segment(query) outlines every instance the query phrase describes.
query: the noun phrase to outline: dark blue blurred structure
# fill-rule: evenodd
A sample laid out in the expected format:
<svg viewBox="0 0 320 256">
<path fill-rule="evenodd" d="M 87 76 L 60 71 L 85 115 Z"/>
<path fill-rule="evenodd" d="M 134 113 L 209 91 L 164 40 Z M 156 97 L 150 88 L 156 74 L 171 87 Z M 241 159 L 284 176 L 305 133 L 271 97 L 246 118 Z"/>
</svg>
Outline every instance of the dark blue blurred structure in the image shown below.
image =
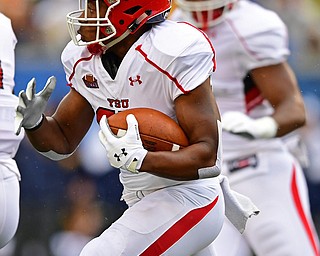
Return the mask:
<svg viewBox="0 0 320 256">
<path fill-rule="evenodd" d="M 320 98 L 320 69 L 319 72 L 319 76 L 317 77 L 304 77 L 302 76 L 298 77 L 298 81 L 301 89 L 302 94 L 312 93 L 313 94 Z"/>
<path fill-rule="evenodd" d="M 43 88 L 44 85 L 49 77 L 54 75 L 57 79 L 57 86 L 52 95 L 50 103 L 54 105 L 54 103 L 59 102 L 62 97 L 67 94 L 70 89 L 67 83 L 65 74 L 62 66 L 58 63 L 52 63 L 44 61 L 38 64 L 31 63 L 27 60 L 21 60 L 16 63 L 16 73 L 15 80 L 16 84 L 15 89 L 15 94 L 17 94 L 22 90 L 24 90 L 28 82 L 35 76 L 37 85 L 37 91 Z"/>
</svg>

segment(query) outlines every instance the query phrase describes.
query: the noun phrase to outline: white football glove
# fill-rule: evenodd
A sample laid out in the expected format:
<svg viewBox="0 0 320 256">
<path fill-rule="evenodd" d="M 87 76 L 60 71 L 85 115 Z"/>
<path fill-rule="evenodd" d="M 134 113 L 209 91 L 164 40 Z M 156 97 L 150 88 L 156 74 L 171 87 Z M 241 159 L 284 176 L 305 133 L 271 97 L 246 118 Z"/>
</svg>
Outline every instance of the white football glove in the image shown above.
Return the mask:
<svg viewBox="0 0 320 256">
<path fill-rule="evenodd" d="M 113 134 L 108 124 L 106 116 L 103 116 L 100 121 L 100 125 L 99 138 L 101 142 L 106 149 L 108 158 L 110 163 L 113 167 L 120 168 L 127 170 L 133 173 L 138 173 L 144 159 L 147 153 L 147 150 L 143 148 L 142 142 L 140 136 L 138 126 L 138 122 L 133 114 L 129 114 L 126 118 L 128 128 L 125 135 L 121 137 L 118 137 Z"/>
<path fill-rule="evenodd" d="M 20 135 L 21 127 L 23 127 L 27 129 L 31 129 L 35 127 L 40 124 L 43 118 L 43 113 L 46 109 L 47 103 L 55 87 L 56 83 L 56 78 L 52 76 L 47 81 L 45 86 L 43 90 L 36 94 L 35 93 L 36 83 L 35 78 L 32 78 L 27 85 L 26 91 L 20 91 L 19 96 L 19 101 L 18 105 L 16 109 L 15 126 L 15 131 L 16 135 Z"/>
<path fill-rule="evenodd" d="M 222 127 L 224 130 L 234 134 L 246 137 L 252 139 L 262 139 L 271 138 L 275 137 L 278 129 L 278 125 L 272 117 L 268 116 L 257 119 L 253 119 L 249 117 L 243 113 L 235 111 L 231 111 L 225 113 L 222 117 Z"/>
</svg>

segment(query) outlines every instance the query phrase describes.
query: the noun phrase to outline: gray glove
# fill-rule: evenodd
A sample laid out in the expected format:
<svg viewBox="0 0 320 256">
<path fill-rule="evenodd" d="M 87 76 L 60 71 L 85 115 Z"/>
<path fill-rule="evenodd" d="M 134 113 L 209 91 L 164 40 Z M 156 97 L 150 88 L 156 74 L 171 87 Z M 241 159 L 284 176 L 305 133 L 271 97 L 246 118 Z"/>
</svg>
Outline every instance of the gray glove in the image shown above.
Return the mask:
<svg viewBox="0 0 320 256">
<path fill-rule="evenodd" d="M 26 91 L 20 91 L 19 96 L 19 103 L 16 109 L 15 126 L 15 134 L 19 136 L 22 127 L 27 129 L 31 129 L 35 127 L 40 124 L 43 118 L 43 113 L 46 109 L 47 103 L 55 87 L 56 83 L 56 78 L 52 75 L 48 80 L 43 90 L 36 94 L 35 93 L 36 83 L 35 78 L 32 78 L 27 85 Z"/>
</svg>

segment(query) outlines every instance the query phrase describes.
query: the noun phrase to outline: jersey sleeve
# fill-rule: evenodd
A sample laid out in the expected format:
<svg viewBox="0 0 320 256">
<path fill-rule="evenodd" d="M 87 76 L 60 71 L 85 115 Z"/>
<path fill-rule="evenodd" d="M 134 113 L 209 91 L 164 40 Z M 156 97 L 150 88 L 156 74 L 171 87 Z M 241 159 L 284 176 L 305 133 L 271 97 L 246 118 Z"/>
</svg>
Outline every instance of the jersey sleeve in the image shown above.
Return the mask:
<svg viewBox="0 0 320 256">
<path fill-rule="evenodd" d="M 173 100 L 182 94 L 184 94 L 194 89 L 200 85 L 211 75 L 215 68 L 215 56 L 214 49 L 210 41 L 205 34 L 191 25 L 186 23 L 178 23 L 170 21 L 167 29 L 156 37 L 154 41 L 154 47 L 156 48 L 157 56 L 153 55 L 156 63 L 167 72 L 168 76 L 171 80 L 169 84 L 171 96 Z"/>
<path fill-rule="evenodd" d="M 252 26 L 247 26 L 250 24 L 243 24 L 240 22 L 250 22 L 245 19 L 239 19 L 239 23 L 235 25 L 239 38 L 239 42 L 241 42 L 242 46 L 245 50 L 246 54 L 242 56 L 242 60 L 239 60 L 250 69 L 258 68 L 260 67 L 277 64 L 286 61 L 290 52 L 288 46 L 288 36 L 287 29 L 285 25 L 275 12 L 266 11 L 260 14 L 258 13 L 255 15 L 260 15 L 264 17 L 259 19 L 259 23 Z M 241 26 L 246 27 L 246 29 L 242 29 Z"/>
<path fill-rule="evenodd" d="M 215 57 L 214 53 L 213 48 L 204 36 L 197 39 L 185 49 L 185 51 L 172 62 L 168 69 L 176 79 L 178 84 L 183 88 L 183 91 L 190 91 L 194 89 L 200 85 L 211 75 L 215 68 Z M 181 95 L 181 90 L 177 90 L 178 88 L 173 87 L 173 97 L 174 99 Z"/>
<path fill-rule="evenodd" d="M 259 67 L 281 63 L 287 59 L 289 54 L 289 50 L 287 46 L 288 39 L 286 31 L 283 27 L 279 27 L 266 32 L 265 30 L 264 35 L 251 38 L 248 38 L 248 42 L 250 46 L 250 50 L 253 56 L 254 56 L 253 61 L 249 63 L 249 68 L 251 69 Z"/>
<path fill-rule="evenodd" d="M 80 62 L 89 58 L 90 58 L 90 54 L 84 46 L 76 46 L 71 40 L 66 46 L 63 51 L 61 55 L 61 60 L 66 75 L 66 79 L 68 86 L 78 91 L 77 79 L 75 79 L 76 74 L 75 73 L 77 66 Z"/>
<path fill-rule="evenodd" d="M 64 70 L 66 75 L 66 79 L 69 85 L 72 87 L 71 76 L 73 72 L 74 61 L 74 57 L 76 52 L 76 48 L 74 47 L 72 42 L 70 41 L 67 45 L 62 52 L 61 57 L 61 61 L 63 65 Z"/>
</svg>

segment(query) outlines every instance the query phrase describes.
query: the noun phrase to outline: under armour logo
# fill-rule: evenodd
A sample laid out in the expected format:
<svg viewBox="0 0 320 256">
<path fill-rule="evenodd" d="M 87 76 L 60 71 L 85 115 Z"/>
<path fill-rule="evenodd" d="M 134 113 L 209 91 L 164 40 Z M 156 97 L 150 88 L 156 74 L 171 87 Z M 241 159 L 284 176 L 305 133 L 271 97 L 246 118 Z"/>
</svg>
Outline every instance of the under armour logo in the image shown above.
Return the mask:
<svg viewBox="0 0 320 256">
<path fill-rule="evenodd" d="M 121 161 L 121 157 L 124 156 L 126 156 L 128 154 L 125 150 L 125 148 L 123 148 L 121 149 L 122 153 L 119 154 L 119 155 L 115 153 L 114 156 L 117 160 L 119 163 Z"/>
<path fill-rule="evenodd" d="M 134 79 L 131 77 L 129 77 L 130 85 L 130 86 L 134 86 L 134 82 L 135 84 L 137 82 L 140 86 L 142 83 L 142 82 L 140 78 L 142 77 L 139 75 L 137 75 L 136 79 Z"/>
</svg>

